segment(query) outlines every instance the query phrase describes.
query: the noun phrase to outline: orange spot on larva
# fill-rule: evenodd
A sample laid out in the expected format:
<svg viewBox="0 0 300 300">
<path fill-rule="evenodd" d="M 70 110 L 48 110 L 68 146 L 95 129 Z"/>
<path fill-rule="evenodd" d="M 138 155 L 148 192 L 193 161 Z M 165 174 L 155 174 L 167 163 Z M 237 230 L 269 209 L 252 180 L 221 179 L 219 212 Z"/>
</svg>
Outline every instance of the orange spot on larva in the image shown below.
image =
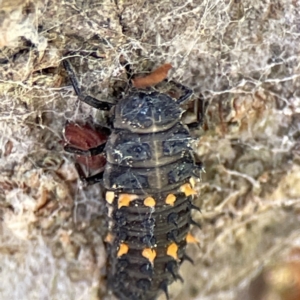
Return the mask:
<svg viewBox="0 0 300 300">
<path fill-rule="evenodd" d="M 140 77 L 138 78 L 132 79 L 133 86 L 137 88 L 143 88 L 156 85 L 157 84 L 164 80 L 167 76 L 168 75 L 168 71 L 172 68 L 172 65 L 168 63 L 166 63 L 158 68 L 148 75 L 144 77 Z"/>
<path fill-rule="evenodd" d="M 105 238 L 104 241 L 108 243 L 112 244 L 114 240 L 114 236 L 110 233 L 108 233 Z"/>
<path fill-rule="evenodd" d="M 105 200 L 110 204 L 112 204 L 115 197 L 115 193 L 112 191 L 107 191 L 105 196 Z"/>
<path fill-rule="evenodd" d="M 171 256 L 172 257 L 176 260 L 178 260 L 178 254 L 177 256 L 178 247 L 176 243 L 173 243 L 169 245 L 167 249 L 167 255 Z"/>
<path fill-rule="evenodd" d="M 119 210 L 122 206 L 129 206 L 131 201 L 138 199 L 138 196 L 133 194 L 120 194 L 118 200 L 118 206 Z"/>
<path fill-rule="evenodd" d="M 199 241 L 190 233 L 188 233 L 186 237 L 186 242 L 189 243 L 194 243 L 199 244 Z"/>
<path fill-rule="evenodd" d="M 144 201 L 144 205 L 148 207 L 155 207 L 156 201 L 155 202 L 154 198 L 150 197 L 147 197 Z"/>
<path fill-rule="evenodd" d="M 166 198 L 165 203 L 169 205 L 173 206 L 176 200 L 176 196 L 173 194 L 169 194 Z"/>
<path fill-rule="evenodd" d="M 121 245 L 120 243 L 119 249 L 117 255 L 117 257 L 121 257 L 122 255 L 127 254 L 129 249 L 128 245 L 127 245 L 123 243 Z"/>
<path fill-rule="evenodd" d="M 196 194 L 196 192 L 191 186 L 189 183 L 187 183 L 185 184 L 180 187 L 180 191 L 184 193 L 186 197 L 187 196 L 194 195 Z"/>
<path fill-rule="evenodd" d="M 156 256 L 156 251 L 150 248 L 145 248 L 144 250 L 143 248 L 142 255 L 142 256 L 149 260 L 151 263 L 152 265 Z"/>
</svg>

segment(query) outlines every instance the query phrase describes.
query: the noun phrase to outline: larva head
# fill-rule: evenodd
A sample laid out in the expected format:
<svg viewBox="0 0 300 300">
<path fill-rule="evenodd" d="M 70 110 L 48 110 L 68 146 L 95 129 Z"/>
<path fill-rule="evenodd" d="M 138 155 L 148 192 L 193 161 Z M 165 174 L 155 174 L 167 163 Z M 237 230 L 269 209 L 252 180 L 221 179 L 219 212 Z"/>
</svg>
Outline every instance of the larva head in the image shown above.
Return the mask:
<svg viewBox="0 0 300 300">
<path fill-rule="evenodd" d="M 157 92 L 136 91 L 123 99 L 116 105 L 115 110 L 114 128 L 126 129 L 132 132 L 141 133 L 153 133 L 169 129 L 180 120 L 183 111 L 177 103 L 168 95 Z"/>
</svg>

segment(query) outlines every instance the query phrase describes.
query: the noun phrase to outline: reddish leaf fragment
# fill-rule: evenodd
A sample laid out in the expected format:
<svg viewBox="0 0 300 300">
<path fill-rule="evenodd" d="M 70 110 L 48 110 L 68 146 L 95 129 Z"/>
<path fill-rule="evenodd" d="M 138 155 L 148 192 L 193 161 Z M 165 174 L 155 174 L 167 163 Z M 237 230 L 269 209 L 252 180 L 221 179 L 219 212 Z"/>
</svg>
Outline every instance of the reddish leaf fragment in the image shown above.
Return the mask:
<svg viewBox="0 0 300 300">
<path fill-rule="evenodd" d="M 167 76 L 168 75 L 168 71 L 172 68 L 172 65 L 168 63 L 166 63 L 158 68 L 148 75 L 144 77 L 140 77 L 133 79 L 132 80 L 133 86 L 137 88 L 143 88 L 153 86 L 159 83 L 164 80 Z"/>
<path fill-rule="evenodd" d="M 88 124 L 82 125 L 81 125 L 74 123 L 68 123 L 65 128 L 64 135 L 65 137 L 65 141 L 69 144 L 73 146 L 83 150 L 87 150 L 90 148 L 92 148 L 104 143 L 107 141 L 107 135 L 103 133 L 98 130 L 96 130 L 89 125 Z"/>
<path fill-rule="evenodd" d="M 92 128 L 89 124 L 81 125 L 74 123 L 68 123 L 65 128 L 64 134 L 65 138 L 65 142 L 70 145 L 79 149 L 86 150 L 93 148 L 106 142 L 107 140 L 107 135 L 99 130 Z M 103 153 L 95 156 L 88 156 L 76 155 L 76 161 L 79 163 L 84 165 L 90 169 L 99 169 L 104 167 L 106 163 L 106 160 Z"/>
</svg>

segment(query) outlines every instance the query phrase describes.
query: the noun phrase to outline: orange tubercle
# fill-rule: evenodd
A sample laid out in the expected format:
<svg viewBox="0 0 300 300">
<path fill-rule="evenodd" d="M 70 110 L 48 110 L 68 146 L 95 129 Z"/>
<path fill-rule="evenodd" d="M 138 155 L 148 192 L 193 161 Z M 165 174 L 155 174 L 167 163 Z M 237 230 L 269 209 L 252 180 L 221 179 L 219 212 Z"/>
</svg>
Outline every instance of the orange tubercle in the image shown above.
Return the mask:
<svg viewBox="0 0 300 300">
<path fill-rule="evenodd" d="M 105 238 L 104 241 L 110 244 L 112 244 L 114 240 L 114 236 L 110 233 L 108 233 Z"/>
<path fill-rule="evenodd" d="M 180 191 L 184 193 L 186 195 L 184 196 L 189 196 L 197 194 L 195 190 L 193 189 L 189 183 L 187 183 L 185 184 L 180 187 Z"/>
<path fill-rule="evenodd" d="M 176 200 L 176 196 L 173 194 L 168 194 L 168 196 L 166 198 L 165 203 L 169 205 L 173 206 Z"/>
<path fill-rule="evenodd" d="M 138 196 L 133 194 L 120 194 L 118 200 L 118 206 L 119 210 L 122 206 L 128 206 L 131 204 L 129 203 L 135 200 L 138 199 Z"/>
<path fill-rule="evenodd" d="M 153 249 L 149 248 L 145 248 L 144 250 L 143 248 L 142 255 L 142 256 L 149 260 L 151 263 L 152 265 L 154 262 L 154 260 L 156 256 L 156 251 Z"/>
<path fill-rule="evenodd" d="M 123 255 L 128 253 L 129 249 L 128 245 L 127 245 L 123 243 L 121 245 L 120 243 L 119 249 L 117 255 L 117 257 L 121 257 Z"/>
<path fill-rule="evenodd" d="M 155 207 L 156 201 L 155 202 L 154 198 L 150 197 L 147 197 L 144 201 L 144 205 L 148 207 Z"/>
<path fill-rule="evenodd" d="M 178 254 L 177 256 L 178 247 L 176 243 L 173 243 L 169 245 L 167 249 L 167 255 L 171 256 L 172 257 L 176 260 L 178 260 Z"/>
<path fill-rule="evenodd" d="M 194 243 L 199 244 L 198 238 L 197 240 L 191 233 L 188 233 L 186 237 L 186 242 L 189 243 Z"/>
</svg>

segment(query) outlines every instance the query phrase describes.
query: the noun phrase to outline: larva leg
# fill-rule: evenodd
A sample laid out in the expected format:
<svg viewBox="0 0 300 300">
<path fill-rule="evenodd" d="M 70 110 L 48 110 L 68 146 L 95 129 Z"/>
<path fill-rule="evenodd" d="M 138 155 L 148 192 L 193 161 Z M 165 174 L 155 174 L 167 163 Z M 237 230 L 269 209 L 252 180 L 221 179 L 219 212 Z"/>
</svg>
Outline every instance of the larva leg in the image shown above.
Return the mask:
<svg viewBox="0 0 300 300">
<path fill-rule="evenodd" d="M 66 59 L 63 61 L 63 65 L 66 70 L 68 74 L 75 91 L 81 101 L 86 103 L 91 106 L 97 109 L 107 111 L 111 109 L 114 104 L 101 100 L 99 100 L 88 95 L 83 94 L 80 89 L 78 81 L 73 70 L 73 68 L 70 62 Z"/>
</svg>

